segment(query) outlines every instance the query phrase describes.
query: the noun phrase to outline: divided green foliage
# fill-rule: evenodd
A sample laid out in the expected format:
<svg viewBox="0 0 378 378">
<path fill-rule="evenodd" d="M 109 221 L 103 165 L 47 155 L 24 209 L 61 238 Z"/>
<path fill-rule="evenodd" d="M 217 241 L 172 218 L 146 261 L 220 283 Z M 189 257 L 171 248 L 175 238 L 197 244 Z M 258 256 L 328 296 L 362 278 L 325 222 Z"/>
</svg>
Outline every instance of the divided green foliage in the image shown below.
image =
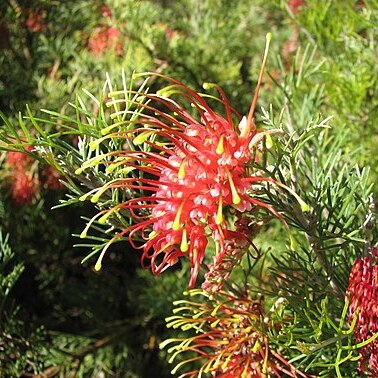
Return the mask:
<svg viewBox="0 0 378 378">
<path fill-rule="evenodd" d="M 267 211 L 255 209 L 245 217 L 250 221 L 250 236 L 256 248 L 237 265 L 226 287 L 235 294 L 256 293 L 265 297 L 267 320 L 264 327 L 270 346 L 303 372 L 321 377 L 357 377 L 359 349 L 378 336 L 355 345 L 353 335 L 357 320 L 347 320 L 348 300 L 344 297 L 353 260 L 366 255 L 377 242 L 377 227 L 374 221 L 378 174 L 376 121 L 378 114 L 378 85 L 377 50 L 378 1 L 305 1 L 295 9 L 286 1 L 253 1 L 198 0 L 160 1 L 108 0 L 111 16 L 103 16 L 102 2 L 85 0 L 60 2 L 14 0 L 0 3 L 0 117 L 1 182 L 0 213 L 3 231 L 11 232 L 11 238 L 0 236 L 0 371 L 8 375 L 37 374 L 84 377 L 151 376 L 158 371 L 168 377 L 167 352 L 158 350 L 157 344 L 168 334 L 163 325 L 172 301 L 178 299 L 188 280 L 187 263 L 156 278 L 139 269 L 139 256 L 121 236 L 110 248 L 114 234 L 128 226 L 131 218 L 127 211 L 113 211 L 109 217 L 93 217 L 95 212 L 109 209 L 135 195 L 133 190 L 105 186 L 115 180 L 144 175 L 123 162 L 122 149 L 149 151 L 153 134 L 145 132 L 126 142 L 121 133 L 134 127 L 139 118 L 148 112 L 149 94 L 170 97 L 177 88 L 167 86 L 158 75 L 144 82 L 143 70 L 166 74 L 206 94 L 217 112 L 221 107 L 212 83 L 220 84 L 236 111 L 246 115 L 255 86 L 265 33 L 272 30 L 274 38 L 255 116 L 258 129 L 268 131 L 255 145 L 259 159 L 251 163 L 250 169 L 283 185 L 267 182 L 252 186 L 250 195 L 266 203 L 282 215 L 282 220 L 273 222 Z M 45 193 L 24 209 L 11 204 L 5 168 L 7 151 L 23 152 L 57 169 L 66 188 L 65 194 Z M 121 38 L 122 54 L 111 48 L 97 55 L 89 51 L 90 39 L 109 26 L 116 28 Z M 32 9 L 43 12 L 39 33 L 24 26 Z M 93 261 L 109 245 L 105 270 L 97 273 L 90 270 Z M 25 151 L 25 144 L 34 146 L 34 151 Z M 111 133 L 119 133 L 119 137 L 107 138 Z"/>
</svg>

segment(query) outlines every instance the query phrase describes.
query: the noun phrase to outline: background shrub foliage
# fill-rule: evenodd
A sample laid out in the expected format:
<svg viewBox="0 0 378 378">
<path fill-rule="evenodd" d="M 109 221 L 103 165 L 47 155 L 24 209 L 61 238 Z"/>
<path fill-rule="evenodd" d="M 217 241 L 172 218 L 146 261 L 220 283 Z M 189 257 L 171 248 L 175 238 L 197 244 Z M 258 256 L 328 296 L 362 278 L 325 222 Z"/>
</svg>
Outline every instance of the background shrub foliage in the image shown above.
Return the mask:
<svg viewBox="0 0 378 378">
<path fill-rule="evenodd" d="M 261 64 L 266 33 L 271 32 L 273 37 L 256 113 L 258 129 L 283 129 L 286 137 L 274 139 L 273 147 L 256 164 L 265 174 L 295 190 L 312 210 L 301 214 L 290 199 L 268 186 L 260 188 L 256 195 L 283 215 L 291 233 L 279 222 L 261 223 L 252 236 L 263 258 L 250 266 L 251 261 L 243 260 L 232 274 L 230 286 L 244 284 L 250 291 L 264 297 L 264 313 L 270 309 L 271 322 L 259 330 L 285 359 L 309 376 L 356 377 L 361 347 L 352 336 L 354 328 L 346 318 L 347 305 L 344 301 L 350 269 L 355 259 L 364 256 L 377 241 L 374 213 L 378 168 L 377 151 L 378 83 L 377 46 L 378 4 L 375 0 L 357 1 L 283 1 L 163 0 L 63 1 L 5 0 L 0 3 L 0 106 L 2 122 L 0 139 L 0 376 L 8 377 L 170 377 L 168 348 L 159 349 L 159 343 L 168 338 L 185 338 L 185 332 L 173 322 L 164 322 L 171 315 L 174 301 L 181 300 L 189 279 L 188 265 L 184 261 L 158 277 L 140 267 L 140 257 L 126 239 L 111 246 L 102 270 L 95 272 L 93 258 L 85 259 L 88 254 L 98 252 L 110 237 L 105 227 L 95 223 L 88 240 L 78 238 L 88 221 L 98 210 L 90 201 L 79 201 L 80 195 L 109 180 L 95 164 L 87 174 L 74 174 L 89 156 L 88 143 L 96 139 L 110 119 L 104 106 L 110 91 L 142 86 L 144 81 L 133 73 L 149 71 L 170 76 L 198 92 L 204 92 L 203 83 L 216 83 L 223 89 L 230 103 L 241 115 L 248 112 Z M 167 85 L 161 77 L 154 76 L 148 83 L 149 93 L 154 93 Z M 111 199 L 103 199 L 96 205 L 98 209 L 109 208 L 109 201 L 118 202 L 123 194 L 116 191 Z M 222 106 L 214 101 L 214 110 L 222 112 Z M 211 88 L 205 92 L 212 96 L 216 93 Z"/>
</svg>

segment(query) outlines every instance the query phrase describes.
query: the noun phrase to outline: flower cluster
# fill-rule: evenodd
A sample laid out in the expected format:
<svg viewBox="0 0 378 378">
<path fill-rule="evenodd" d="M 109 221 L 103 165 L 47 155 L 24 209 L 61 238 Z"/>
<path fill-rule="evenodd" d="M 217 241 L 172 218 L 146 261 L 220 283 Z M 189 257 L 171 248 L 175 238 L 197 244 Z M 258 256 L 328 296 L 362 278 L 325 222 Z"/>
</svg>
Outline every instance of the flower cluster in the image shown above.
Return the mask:
<svg viewBox="0 0 378 378">
<path fill-rule="evenodd" d="M 112 15 L 112 11 L 110 7 L 109 6 L 105 4 L 101 4 L 100 7 L 100 11 L 102 16 L 106 18 L 110 18 L 114 15 Z"/>
<path fill-rule="evenodd" d="M 123 106 L 128 110 L 127 96 L 147 99 L 146 103 L 134 102 L 139 108 L 137 118 L 135 110 L 118 112 L 112 116 L 132 114 L 133 120 L 120 123 L 122 129 L 117 132 L 110 132 L 117 124 L 104 131 L 105 136 L 92 142 L 92 148 L 96 149 L 102 143 L 112 139 L 119 141 L 125 138 L 125 150 L 112 152 L 85 162 L 76 173 L 96 164 L 105 164 L 107 172 L 120 172 L 121 178 L 117 178 L 83 196 L 83 200 L 94 193 L 90 201 L 95 202 L 108 190 L 120 188 L 131 194 L 129 199 L 108 210 L 101 211 L 87 226 L 81 236 L 85 238 L 87 229 L 95 219 L 104 224 L 110 216 L 118 212 L 126 214 L 133 223 L 114 237 L 103 250 L 94 268 L 101 269 L 101 262 L 108 245 L 126 234 L 134 248 L 143 250 L 142 265 L 150 267 L 153 274 L 159 274 L 174 264 L 182 257 L 189 257 L 191 269 L 189 287 L 194 288 L 210 239 L 215 246 L 216 260 L 212 266 L 220 266 L 223 257 L 237 256 L 232 258 L 237 264 L 246 248 L 241 248 L 249 241 L 246 227 L 240 228 L 234 226 L 243 219 L 243 214 L 255 208 L 263 208 L 275 216 L 282 218 L 271 206 L 253 196 L 253 186 L 267 182 L 279 184 L 269 177 L 262 177 L 261 172 L 254 169 L 253 164 L 257 152 L 255 148 L 269 132 L 257 130 L 254 121 L 254 112 L 263 72 L 262 67 L 254 97 L 247 117 L 241 117 L 229 104 L 222 90 L 217 86 L 220 96 L 219 101 L 224 105 L 225 117 L 214 111 L 201 95 L 176 80 L 157 74 L 172 83 L 165 90 L 155 94 L 122 91 L 110 93 L 111 100 L 107 105 Z M 194 112 L 189 112 L 184 104 L 188 101 Z M 225 266 L 212 271 L 224 272 Z M 207 277 L 214 282 L 217 277 Z M 143 245 L 138 244 L 143 239 Z M 263 62 L 264 68 L 266 53 Z"/>
<path fill-rule="evenodd" d="M 44 12 L 40 10 L 37 11 L 29 10 L 24 11 L 27 13 L 27 17 L 25 21 L 25 25 L 27 29 L 33 32 L 39 33 L 44 31 L 46 29 L 47 25 L 45 17 Z"/>
<path fill-rule="evenodd" d="M 297 15 L 299 10 L 305 5 L 305 1 L 303 0 L 291 0 L 288 2 L 288 6 L 289 8 L 293 14 L 293 15 Z"/>
<path fill-rule="evenodd" d="M 161 349 L 169 346 L 168 352 L 172 355 L 169 362 L 174 361 L 178 355 L 188 356 L 171 372 L 174 374 L 185 365 L 189 365 L 193 362 L 200 363 L 200 368 L 181 374 L 180 378 L 194 378 L 206 373 L 216 377 L 243 377 L 247 378 L 280 377 L 282 373 L 289 377 L 306 376 L 302 373 L 295 369 L 280 355 L 271 348 L 264 332 L 267 326 L 264 321 L 262 300 L 254 300 L 248 297 L 237 297 L 225 292 L 218 292 L 216 299 L 211 299 L 205 293 L 198 290 L 191 290 L 190 296 L 204 296 L 205 302 L 199 302 L 182 300 L 175 302 L 176 307 L 174 311 L 175 315 L 167 319 L 167 326 L 193 332 L 194 336 L 187 338 L 177 338 L 167 340 L 160 345 Z"/>
<path fill-rule="evenodd" d="M 122 55 L 123 48 L 122 45 L 119 30 L 113 26 L 108 27 L 100 27 L 94 30 L 90 37 L 88 41 L 88 49 L 93 55 L 97 56 L 108 50 L 112 50 L 118 55 Z"/>
<path fill-rule="evenodd" d="M 6 164 L 9 170 L 8 176 L 11 189 L 11 199 L 18 205 L 23 205 L 31 203 L 36 196 L 39 190 L 38 180 L 32 175 L 32 166 L 35 160 L 25 153 L 17 152 L 8 152 L 7 157 Z M 30 146 L 26 146 L 25 149 L 30 152 L 33 148 Z"/>
<path fill-rule="evenodd" d="M 146 208 L 152 205 L 151 216 L 145 225 L 152 224 L 152 230 L 144 246 L 143 258 L 151 261 L 152 270 L 158 273 L 176 262 L 179 257 L 189 255 L 192 269 L 191 274 L 190 287 L 194 286 L 206 249 L 209 236 L 216 244 L 218 253 L 222 254 L 230 246 L 229 239 L 234 240 L 236 236 L 243 240 L 243 235 L 235 235 L 236 231 L 230 229 L 225 212 L 232 213 L 236 217 L 246 211 L 250 211 L 253 205 L 265 206 L 248 194 L 252 183 L 262 181 L 261 177 L 252 176 L 247 166 L 252 154 L 249 144 L 255 134 L 255 130 L 245 131 L 249 127 L 243 122 L 239 125 L 241 131 L 239 135 L 233 128 L 231 120 L 226 120 L 208 108 L 202 115 L 201 123 L 191 120 L 180 130 L 171 129 L 170 136 L 166 130 L 153 130 L 154 135 L 166 136 L 174 146 L 165 157 L 160 153 L 150 153 L 144 157 L 152 165 L 148 169 L 158 180 L 149 182 L 149 189 L 154 192 L 150 199 L 145 198 Z M 151 130 L 142 129 L 138 132 L 147 132 Z M 155 142 L 154 148 L 158 147 Z"/>
<path fill-rule="evenodd" d="M 5 165 L 7 181 L 10 186 L 11 197 L 14 203 L 20 206 L 30 204 L 37 196 L 42 186 L 50 190 L 57 190 L 62 188 L 62 186 L 59 173 L 53 168 L 49 166 L 44 166 L 39 175 L 38 170 L 38 162 L 26 153 L 20 152 L 8 152 Z M 30 152 L 33 150 L 33 146 L 25 146 L 25 151 Z"/>
<path fill-rule="evenodd" d="M 356 315 L 358 317 L 354 331 L 355 340 L 359 343 L 367 340 L 377 334 L 378 330 L 378 263 L 377 265 L 378 252 L 378 248 L 372 248 L 373 257 L 369 256 L 356 259 L 352 267 L 350 274 L 348 287 L 346 292 L 349 297 L 350 302 L 349 307 L 349 319 L 351 323 Z M 365 371 L 368 364 L 371 378 L 378 376 L 378 338 L 374 340 L 361 348 L 361 357 L 359 367 L 360 372 Z"/>
<path fill-rule="evenodd" d="M 137 232 L 144 239 L 142 259 L 143 263 L 148 262 L 153 273 L 160 273 L 177 262 L 180 257 L 189 257 L 191 268 L 190 288 L 194 286 L 207 248 L 209 237 L 215 242 L 217 254 L 223 255 L 230 252 L 230 248 L 240 242 L 245 243 L 246 235 L 230 224 L 230 219 L 234 218 L 234 223 L 242 218 L 242 214 L 256 206 L 266 208 L 279 217 L 278 213 L 272 208 L 251 195 L 251 189 L 254 184 L 273 180 L 263 177 L 251 167 L 254 140 L 259 133 L 254 124 L 251 110 L 249 116 L 241 118 L 229 105 L 221 91 L 226 111 L 226 118 L 214 112 L 202 96 L 173 79 L 169 79 L 173 84 L 169 89 L 191 102 L 201 118 L 197 119 L 186 111 L 183 106 L 172 99 L 160 95 L 144 94 L 150 101 L 144 108 L 150 113 L 133 122 L 132 129 L 106 135 L 102 140 L 109 138 L 123 138 L 127 140 L 126 144 L 136 146 L 143 144 L 144 148 L 139 150 L 133 149 L 122 151 L 114 161 L 106 161 L 108 171 L 114 171 L 119 168 L 132 173 L 129 177 L 115 180 L 98 189 L 94 202 L 108 189 L 121 187 L 135 193 L 134 197 L 110 210 L 101 212 L 103 220 L 116 211 L 127 210 L 136 223 L 121 232 L 117 237 L 128 234 L 130 241 L 135 248 L 140 248 L 133 240 Z M 239 118 L 238 126 L 234 125 L 234 117 Z M 96 266 L 100 269 L 102 254 Z"/>
</svg>

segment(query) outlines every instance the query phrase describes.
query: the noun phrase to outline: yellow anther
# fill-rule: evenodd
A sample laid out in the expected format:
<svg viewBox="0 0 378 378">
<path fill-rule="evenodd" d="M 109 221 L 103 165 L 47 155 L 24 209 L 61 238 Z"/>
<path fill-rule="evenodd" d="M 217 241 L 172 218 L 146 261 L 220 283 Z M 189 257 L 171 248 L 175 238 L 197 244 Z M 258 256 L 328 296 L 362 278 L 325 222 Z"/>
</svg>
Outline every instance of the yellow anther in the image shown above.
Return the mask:
<svg viewBox="0 0 378 378">
<path fill-rule="evenodd" d="M 186 159 L 183 159 L 180 165 L 178 173 L 178 178 L 180 179 L 184 179 L 186 174 L 185 171 Z"/>
<path fill-rule="evenodd" d="M 176 215 L 173 223 L 172 228 L 174 231 L 178 231 L 181 227 L 181 223 L 180 219 L 182 211 L 184 205 L 184 201 L 183 201 L 180 206 Z"/>
<path fill-rule="evenodd" d="M 181 251 L 183 252 L 187 252 L 189 248 L 188 242 L 187 239 L 187 231 L 185 227 L 183 231 L 182 238 L 180 248 Z"/>
<path fill-rule="evenodd" d="M 100 218 L 99 217 L 98 223 L 103 224 L 105 224 L 107 220 L 111 215 L 111 212 L 109 212 L 105 214 Z"/>
<path fill-rule="evenodd" d="M 151 239 L 152 239 L 157 236 L 157 233 L 154 231 L 153 231 L 149 234 L 148 238 Z"/>
<path fill-rule="evenodd" d="M 215 221 L 217 225 L 220 225 L 223 221 L 223 215 L 222 211 L 223 209 L 223 205 L 222 196 L 220 196 L 219 200 L 217 213 Z"/>
<path fill-rule="evenodd" d="M 224 134 L 222 134 L 220 138 L 216 149 L 216 153 L 220 155 L 224 153 Z"/>
<path fill-rule="evenodd" d="M 106 127 L 101 130 L 101 133 L 104 137 L 107 133 L 108 135 L 112 130 L 113 129 L 117 126 L 116 124 L 112 124 L 112 125 Z"/>
<path fill-rule="evenodd" d="M 241 200 L 241 199 L 237 191 L 235 186 L 231 175 L 230 172 L 227 172 L 228 177 L 231 190 L 232 196 L 232 200 L 233 204 L 237 205 L 240 204 Z"/>
<path fill-rule="evenodd" d="M 202 84 L 202 87 L 206 90 L 208 90 L 217 86 L 215 85 L 217 84 L 206 82 Z"/>
<path fill-rule="evenodd" d="M 98 223 L 103 224 L 105 224 L 109 217 L 114 214 L 114 213 L 118 211 L 118 207 L 115 207 L 105 212 L 105 214 L 101 216 L 98 220 Z"/>
<path fill-rule="evenodd" d="M 88 196 L 92 194 L 92 190 L 91 192 L 86 193 L 83 195 L 79 197 L 79 201 L 85 201 L 88 197 Z"/>
</svg>

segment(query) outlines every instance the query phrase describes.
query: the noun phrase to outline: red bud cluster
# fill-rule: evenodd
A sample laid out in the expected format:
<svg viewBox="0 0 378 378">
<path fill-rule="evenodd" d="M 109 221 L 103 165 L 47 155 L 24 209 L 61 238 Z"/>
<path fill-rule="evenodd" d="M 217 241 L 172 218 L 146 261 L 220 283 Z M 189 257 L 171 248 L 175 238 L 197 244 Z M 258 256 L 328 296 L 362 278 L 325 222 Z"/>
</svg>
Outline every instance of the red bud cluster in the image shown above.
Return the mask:
<svg viewBox="0 0 378 378">
<path fill-rule="evenodd" d="M 346 292 L 350 299 L 349 312 L 349 319 L 351 323 L 355 315 L 358 317 L 354 332 L 355 340 L 359 343 L 368 339 L 378 332 L 378 265 L 377 263 L 378 249 L 372 247 L 373 257 L 368 256 L 356 259 L 352 267 L 349 278 L 349 284 Z M 361 356 L 359 369 L 362 373 L 368 364 L 371 378 L 378 376 L 378 338 L 373 341 L 361 348 Z"/>
</svg>

